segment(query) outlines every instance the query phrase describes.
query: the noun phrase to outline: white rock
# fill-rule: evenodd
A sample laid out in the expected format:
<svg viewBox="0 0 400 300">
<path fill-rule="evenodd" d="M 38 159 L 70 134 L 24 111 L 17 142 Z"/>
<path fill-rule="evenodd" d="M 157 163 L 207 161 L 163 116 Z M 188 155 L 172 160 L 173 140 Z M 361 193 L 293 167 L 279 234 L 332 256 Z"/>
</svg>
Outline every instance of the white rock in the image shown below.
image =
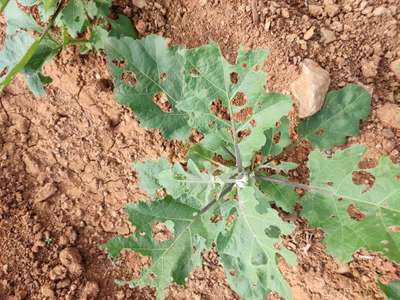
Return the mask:
<svg viewBox="0 0 400 300">
<path fill-rule="evenodd" d="M 146 3 L 146 1 L 144 0 L 132 0 L 132 4 L 137 7 L 141 9 L 143 9 L 145 7 Z"/>
<path fill-rule="evenodd" d="M 321 40 L 324 44 L 328 44 L 336 40 L 336 37 L 335 32 L 332 31 L 326 28 L 321 28 L 320 32 L 321 34 Z"/>
<path fill-rule="evenodd" d="M 300 77 L 292 83 L 291 88 L 292 93 L 298 102 L 300 118 L 308 117 L 314 114 L 320 110 L 324 103 L 326 94 L 330 84 L 330 76 L 328 72 L 320 67 L 317 63 L 310 59 L 305 59 L 302 64 L 302 71 Z"/>
<path fill-rule="evenodd" d="M 390 68 L 392 71 L 400 81 L 400 59 L 398 59 L 394 61 L 390 64 Z"/>
</svg>

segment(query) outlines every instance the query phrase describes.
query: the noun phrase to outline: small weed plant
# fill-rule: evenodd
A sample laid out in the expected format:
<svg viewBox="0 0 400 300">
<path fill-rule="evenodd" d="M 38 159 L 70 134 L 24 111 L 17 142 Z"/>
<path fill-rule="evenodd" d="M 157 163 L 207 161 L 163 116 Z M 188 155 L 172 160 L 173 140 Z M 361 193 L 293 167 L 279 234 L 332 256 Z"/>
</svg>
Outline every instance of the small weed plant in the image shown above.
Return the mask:
<svg viewBox="0 0 400 300">
<path fill-rule="evenodd" d="M 152 200 L 129 205 L 126 209 L 130 221 L 136 229 L 132 236 L 114 238 L 104 246 L 111 257 L 116 258 L 123 251 L 132 251 L 151 258 L 151 264 L 142 270 L 139 278 L 127 283 L 133 287 L 155 287 L 158 299 L 165 299 L 167 287 L 172 283 L 185 284 L 190 273 L 202 265 L 202 254 L 213 249 L 217 252 L 230 287 L 244 299 L 263 299 L 269 292 L 275 292 L 286 299 L 292 299 L 291 291 L 277 264 L 278 256 L 291 265 L 296 265 L 296 255 L 283 246 L 283 237 L 294 231 L 294 225 L 282 220 L 276 208 L 292 213 L 297 202 L 301 205 L 301 215 L 313 226 L 321 228 L 325 231 L 324 242 L 329 253 L 342 263 L 351 260 L 353 253 L 362 248 L 379 252 L 396 262 L 400 262 L 400 166 L 394 164 L 386 157 L 382 157 L 375 168 L 361 170 L 374 179 L 372 185 L 355 184 L 352 176 L 360 172 L 359 163 L 366 151 L 364 146 L 356 144 L 342 150 L 336 147 L 346 143 L 346 137 L 358 135 L 360 122 L 368 117 L 371 104 L 370 94 L 361 87 L 351 84 L 339 90 L 330 92 L 321 111 L 315 115 L 299 122 L 297 129 L 300 141 L 305 139 L 313 145 L 307 164 L 310 176 L 307 185 L 288 180 L 287 172 L 298 165 L 280 159 L 284 149 L 293 145 L 288 132 L 289 123 L 287 115 L 292 108 L 290 96 L 265 91 L 265 75 L 262 70 L 267 54 L 266 50 L 239 51 L 235 64 L 228 63 L 221 54 L 219 47 L 214 43 L 190 50 L 180 46 L 169 47 L 163 37 L 149 36 L 141 40 L 129 38 L 109 38 L 105 47 L 115 85 L 115 94 L 119 102 L 131 109 L 144 128 L 158 128 L 166 138 L 187 142 L 188 148 L 186 162 L 172 164 L 164 158 L 154 161 L 135 162 L 134 167 L 140 180 L 140 185 Z M 302 189 L 305 195 L 300 199 L 294 189 Z M 155 229 L 163 228 L 164 238 L 160 238 Z M 198 143 L 188 142 L 194 136 Z"/>
<path fill-rule="evenodd" d="M 22 73 L 29 88 L 37 96 L 45 95 L 44 85 L 48 84 L 52 81 L 50 77 L 46 76 L 42 73 L 42 66 L 54 57 L 63 49 L 71 45 L 79 45 L 81 54 L 87 54 L 91 49 L 99 50 L 103 49 L 105 41 L 109 36 L 119 37 L 124 36 L 136 37 L 136 33 L 129 18 L 121 15 L 114 19 L 109 17 L 111 4 L 111 0 L 72 0 L 68 1 L 46 0 L 0 0 L 0 14 L 4 13 L 5 19 L 7 23 L 6 36 L 3 49 L 0 53 L 0 91 L 10 84 L 18 73 Z"/>
</svg>

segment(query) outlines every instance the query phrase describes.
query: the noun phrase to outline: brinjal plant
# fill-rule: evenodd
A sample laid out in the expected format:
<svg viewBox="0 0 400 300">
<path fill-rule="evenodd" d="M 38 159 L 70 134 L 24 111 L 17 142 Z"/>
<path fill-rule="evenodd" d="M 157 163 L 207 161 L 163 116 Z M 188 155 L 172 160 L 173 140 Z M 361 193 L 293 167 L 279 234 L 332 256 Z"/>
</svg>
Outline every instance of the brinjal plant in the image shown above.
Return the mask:
<svg viewBox="0 0 400 300">
<path fill-rule="evenodd" d="M 71 45 L 79 45 L 81 54 L 85 54 L 93 49 L 100 50 L 104 48 L 104 42 L 108 36 L 126 36 L 137 37 L 136 32 L 129 18 L 121 15 L 115 20 L 109 17 L 111 4 L 111 0 L 71 0 L 67 1 L 61 0 L 0 0 L 0 14 L 4 13 L 7 26 L 3 50 L 0 53 L 0 92 L 11 83 L 15 76 L 19 73 L 23 74 L 28 87 L 37 96 L 45 95 L 44 85 L 51 83 L 51 78 L 42 73 L 42 66 L 54 57 L 63 49 Z"/>
<path fill-rule="evenodd" d="M 291 289 L 279 270 L 277 260 L 279 256 L 291 265 L 296 264 L 295 255 L 282 245 L 283 237 L 294 231 L 294 225 L 281 219 L 275 207 L 291 213 L 298 201 L 302 207 L 301 214 L 311 225 L 324 229 L 326 250 L 341 262 L 348 262 L 355 251 L 361 248 L 379 252 L 396 262 L 400 262 L 400 166 L 394 164 L 386 157 L 382 157 L 377 167 L 362 170 L 374 178 L 372 186 L 358 185 L 353 182 L 353 175 L 360 170 L 358 165 L 367 149 L 360 144 L 332 152 L 327 150 L 345 144 L 347 137 L 357 135 L 361 121 L 368 117 L 371 104 L 370 95 L 362 87 L 352 84 L 328 94 L 325 105 L 319 113 L 300 122 L 297 129 L 300 139 L 307 140 L 313 145 L 307 164 L 310 175 L 308 184 L 293 182 L 287 178 L 288 171 L 298 166 L 292 162 L 273 163 L 292 142 L 288 132 L 289 123 L 287 115 L 292 108 L 291 98 L 287 95 L 265 91 L 266 74 L 261 70 L 268 53 L 264 50 L 239 50 L 235 64 L 230 64 L 223 56 L 215 42 L 192 50 L 179 46 L 169 47 L 163 37 L 149 36 L 138 41 L 128 37 L 109 38 L 105 46 L 115 86 L 115 95 L 119 102 L 130 108 L 143 128 L 158 128 L 166 138 L 180 140 L 188 144 L 186 162 L 172 164 L 164 158 L 153 161 L 135 162 L 134 166 L 143 189 L 151 200 L 128 205 L 126 211 L 136 230 L 131 236 L 118 236 L 103 246 L 112 258 L 117 258 L 122 251 L 132 251 L 151 258 L 151 263 L 142 270 L 139 277 L 127 283 L 132 287 L 155 287 L 158 300 L 166 297 L 166 288 L 173 282 L 184 286 L 190 273 L 202 265 L 202 254 L 212 249 L 217 252 L 230 287 L 244 299 L 263 299 L 269 292 L 275 292 L 286 299 L 291 299 Z M 166 235 L 162 239 L 154 230 L 163 227 Z M 295 188 L 304 190 L 304 196 L 299 200 Z M 356 215 L 349 213 L 352 209 Z"/>
</svg>

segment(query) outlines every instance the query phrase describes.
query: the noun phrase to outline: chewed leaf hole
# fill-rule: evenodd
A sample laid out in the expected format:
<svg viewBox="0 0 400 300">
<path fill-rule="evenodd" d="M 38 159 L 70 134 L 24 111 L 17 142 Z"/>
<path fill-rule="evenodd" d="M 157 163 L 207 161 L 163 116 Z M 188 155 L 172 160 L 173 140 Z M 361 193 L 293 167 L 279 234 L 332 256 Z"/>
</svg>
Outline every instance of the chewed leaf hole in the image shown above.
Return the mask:
<svg viewBox="0 0 400 300">
<path fill-rule="evenodd" d="M 190 73 L 192 77 L 197 77 L 201 74 L 200 73 L 197 69 L 194 69 L 196 68 L 192 69 Z"/>
<path fill-rule="evenodd" d="M 352 219 L 359 221 L 363 220 L 366 216 L 366 215 L 353 204 L 350 204 L 347 208 L 347 212 Z"/>
<path fill-rule="evenodd" d="M 391 232 L 396 233 L 400 233 L 400 225 L 396 226 L 390 226 L 389 229 Z"/>
<path fill-rule="evenodd" d="M 222 103 L 220 99 L 217 99 L 213 101 L 210 108 L 212 113 L 219 118 L 228 121 L 230 120 L 230 116 L 227 109 Z"/>
<path fill-rule="evenodd" d="M 123 68 L 126 64 L 126 61 L 122 59 L 113 59 L 112 62 L 115 66 L 119 68 Z"/>
<path fill-rule="evenodd" d="M 251 129 L 247 129 L 239 131 L 237 135 L 238 135 L 238 139 L 240 143 L 244 138 L 245 138 L 251 135 Z"/>
<path fill-rule="evenodd" d="M 171 112 L 172 108 L 172 105 L 169 103 L 167 95 L 163 92 L 158 92 L 153 98 L 154 103 L 163 111 L 166 112 Z"/>
<path fill-rule="evenodd" d="M 161 72 L 160 75 L 160 79 L 161 81 L 165 81 L 167 78 L 167 74 L 165 72 Z"/>
<path fill-rule="evenodd" d="M 0 77 L 1 77 L 5 76 L 8 72 L 8 67 L 4 67 L 0 72 Z"/>
<path fill-rule="evenodd" d="M 365 187 L 364 191 L 362 192 L 366 192 L 371 189 L 374 184 L 375 180 L 375 178 L 372 174 L 365 171 L 356 171 L 352 173 L 352 180 L 354 184 L 359 185 L 364 185 Z"/>
<path fill-rule="evenodd" d="M 237 106 L 242 106 L 246 104 L 247 100 L 247 98 L 245 94 L 241 92 L 237 92 L 234 97 L 233 97 L 231 101 L 232 105 Z"/>
<path fill-rule="evenodd" d="M 230 75 L 230 79 L 232 84 L 237 84 L 238 82 L 238 74 L 236 72 L 232 72 Z"/>
<path fill-rule="evenodd" d="M 272 225 L 271 225 L 263 231 L 265 232 L 265 233 L 268 237 L 276 239 L 277 238 L 280 236 L 281 232 L 280 228 L 276 226 Z"/>
<path fill-rule="evenodd" d="M 169 220 L 164 223 L 160 223 L 160 222 L 153 224 L 152 228 L 153 238 L 155 240 L 161 242 L 165 241 L 170 240 L 173 238 L 174 230 L 174 223 Z"/>
<path fill-rule="evenodd" d="M 319 128 L 314 134 L 317 136 L 319 136 L 319 137 L 323 135 L 324 133 L 324 129 L 323 128 Z"/>
<path fill-rule="evenodd" d="M 273 136 L 272 142 L 275 144 L 278 144 L 280 140 L 281 136 L 281 132 L 276 132 Z"/>
<path fill-rule="evenodd" d="M 233 119 L 237 122 L 245 122 L 253 113 L 253 109 L 251 107 L 247 107 L 240 110 L 240 111 L 234 114 Z"/>
<path fill-rule="evenodd" d="M 137 83 L 136 75 L 133 72 L 129 71 L 124 71 L 121 76 L 121 80 L 128 85 L 132 87 L 136 85 Z"/>
</svg>

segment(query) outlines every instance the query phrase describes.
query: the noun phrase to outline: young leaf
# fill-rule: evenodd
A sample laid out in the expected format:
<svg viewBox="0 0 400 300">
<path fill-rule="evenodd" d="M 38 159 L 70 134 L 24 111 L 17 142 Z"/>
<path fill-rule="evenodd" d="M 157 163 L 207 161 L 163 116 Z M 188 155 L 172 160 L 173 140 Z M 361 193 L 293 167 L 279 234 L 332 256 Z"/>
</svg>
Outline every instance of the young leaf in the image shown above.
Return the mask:
<svg viewBox="0 0 400 300">
<path fill-rule="evenodd" d="M 387 300 L 396 300 L 400 299 L 400 280 L 396 280 L 387 285 L 384 284 L 380 282 L 378 282 L 378 284 L 381 289 L 385 294 L 387 296 Z"/>
<path fill-rule="evenodd" d="M 68 33 L 75 39 L 79 33 L 83 31 L 84 27 L 87 20 L 85 12 L 85 8 L 84 3 L 80 0 L 70 0 L 63 10 L 62 9 L 61 17 L 68 30 Z"/>
<path fill-rule="evenodd" d="M 109 14 L 109 10 L 111 6 L 111 0 L 85 0 L 85 7 L 88 14 L 92 19 L 101 17 L 105 17 Z"/>
<path fill-rule="evenodd" d="M 327 97 L 326 102 L 321 111 L 300 123 L 298 129 L 299 134 L 310 141 L 314 145 L 320 149 L 325 150 L 345 143 L 347 137 L 357 135 L 359 132 L 360 121 L 364 120 L 368 117 L 371 107 L 371 97 L 365 89 L 355 84 L 351 84 L 339 90 L 330 92 Z"/>
<path fill-rule="evenodd" d="M 129 219 L 136 228 L 136 232 L 134 236 L 128 238 L 120 237 L 115 238 L 107 243 L 105 247 L 110 256 L 117 257 L 123 249 L 127 249 L 132 250 L 143 255 L 152 257 L 151 266 L 143 270 L 138 280 L 134 280 L 129 284 L 133 287 L 141 287 L 148 286 L 156 288 L 157 295 L 157 299 L 164 299 L 166 287 L 173 282 L 183 285 L 190 272 L 195 268 L 201 266 L 202 261 L 201 256 L 201 252 L 209 249 L 221 229 L 221 225 L 213 223 L 210 219 L 211 217 L 211 210 L 201 215 L 199 210 L 170 197 L 165 198 L 167 199 L 155 201 L 150 203 L 141 203 L 137 205 L 129 205 L 127 208 Z M 165 224 L 168 222 L 169 228 L 174 228 L 172 233 L 170 229 L 171 240 L 157 241 L 153 235 L 153 226 L 160 223 Z"/>
<path fill-rule="evenodd" d="M 279 217 L 276 211 L 270 208 L 267 201 L 263 195 L 253 187 L 248 186 L 242 189 L 238 189 L 238 202 L 233 212 L 235 215 L 235 220 L 230 229 L 218 238 L 217 245 L 221 261 L 224 266 L 225 274 L 230 285 L 243 299 L 252 300 L 264 299 L 265 295 L 272 291 L 278 292 L 283 297 L 288 300 L 292 298 L 290 288 L 280 272 L 277 263 L 277 253 L 281 254 L 289 263 L 293 263 L 295 255 L 284 248 L 280 251 L 274 246 L 282 240 L 280 238 L 282 234 L 288 234 L 293 230 L 293 226 L 282 221 Z"/>
<path fill-rule="evenodd" d="M 297 194 L 291 186 L 280 185 L 275 183 L 270 182 L 262 181 L 259 186 L 260 191 L 264 193 L 269 202 L 273 202 L 279 207 L 280 207 L 287 212 L 292 213 L 294 209 L 295 204 L 298 198 Z M 270 177 L 284 180 L 285 178 L 281 176 L 276 175 Z"/>
<path fill-rule="evenodd" d="M 381 159 L 378 166 L 372 169 L 365 170 L 374 177 L 374 184 L 369 188 L 363 185 L 355 185 L 352 180 L 353 172 L 358 171 L 357 165 L 365 151 L 363 146 L 357 145 L 336 153 L 330 158 L 317 151 L 312 152 L 309 159 L 310 179 L 310 185 L 319 188 L 321 192 L 316 194 L 307 193 L 302 200 L 303 210 L 302 215 L 308 219 L 311 225 L 322 228 L 325 233 L 324 242 L 327 246 L 329 252 L 342 261 L 349 261 L 353 253 L 360 248 L 381 252 L 390 259 L 400 262 L 400 183 L 399 179 L 400 171 L 400 165 L 395 165 L 386 157 Z"/>
<path fill-rule="evenodd" d="M 186 172 L 180 164 L 175 164 L 173 167 L 163 171 L 158 176 L 159 184 L 165 188 L 167 193 L 174 198 L 195 208 L 200 209 L 206 206 L 217 194 L 224 183 L 223 180 L 223 176 L 216 177 L 212 175 L 212 169 L 209 165 L 209 172 L 201 172 L 193 161 L 189 159 L 187 166 L 187 170 Z"/>
</svg>

